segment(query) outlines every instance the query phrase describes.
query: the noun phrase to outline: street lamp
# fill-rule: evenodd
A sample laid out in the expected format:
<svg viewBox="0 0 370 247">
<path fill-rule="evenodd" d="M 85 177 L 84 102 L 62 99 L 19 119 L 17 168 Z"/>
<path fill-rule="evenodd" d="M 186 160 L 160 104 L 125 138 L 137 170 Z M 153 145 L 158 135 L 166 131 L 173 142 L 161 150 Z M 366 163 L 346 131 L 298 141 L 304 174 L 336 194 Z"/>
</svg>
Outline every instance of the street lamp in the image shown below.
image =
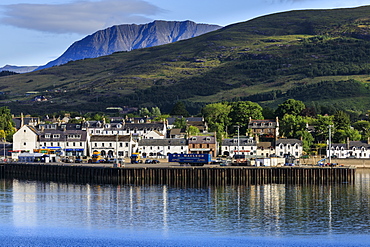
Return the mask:
<svg viewBox="0 0 370 247">
<path fill-rule="evenodd" d="M 329 144 L 328 142 L 329 146 L 329 164 L 331 164 L 331 128 L 334 126 L 330 125 L 328 126 L 329 128 L 329 136 L 328 140 L 329 138 Z"/>
</svg>

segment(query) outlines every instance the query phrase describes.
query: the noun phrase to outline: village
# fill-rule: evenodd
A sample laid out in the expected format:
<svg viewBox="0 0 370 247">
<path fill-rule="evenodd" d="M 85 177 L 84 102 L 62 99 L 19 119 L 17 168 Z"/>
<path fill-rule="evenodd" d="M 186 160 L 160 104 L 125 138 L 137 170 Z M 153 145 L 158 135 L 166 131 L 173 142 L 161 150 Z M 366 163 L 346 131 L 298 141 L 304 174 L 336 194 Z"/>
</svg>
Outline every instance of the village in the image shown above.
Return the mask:
<svg viewBox="0 0 370 247">
<path fill-rule="evenodd" d="M 4 158 L 10 161 L 24 161 L 31 162 L 36 161 L 76 163 L 109 162 L 115 163 L 119 161 L 129 163 L 133 154 L 141 158 L 140 162 L 162 161 L 168 159 L 169 154 L 210 154 L 213 160 L 219 160 L 233 162 L 243 162 L 247 165 L 266 166 L 275 165 L 298 165 L 302 163 L 307 163 L 307 156 L 303 151 L 301 140 L 283 138 L 279 137 L 279 119 L 267 120 L 258 120 L 250 119 L 248 125 L 250 136 L 238 135 L 218 142 L 216 133 L 208 131 L 207 122 L 201 117 L 189 117 L 185 118 L 187 126 L 194 126 L 199 129 L 199 134 L 190 136 L 185 131 L 174 126 L 175 117 L 158 122 L 148 117 L 126 118 L 112 117 L 107 121 L 84 121 L 80 123 L 70 123 L 70 117 L 67 113 L 64 118 L 46 123 L 35 117 L 23 116 L 12 119 L 16 124 L 17 131 L 13 136 L 13 143 L 3 147 Z M 327 147 L 326 152 L 316 156 L 312 164 L 320 162 L 324 164 L 330 161 L 326 157 L 334 159 L 357 158 L 369 158 L 369 144 L 361 141 L 352 141 L 347 144 L 331 144 L 330 155 Z M 261 135 L 269 136 L 271 141 L 260 141 Z M 90 159 L 94 154 L 98 156 L 99 160 Z M 246 160 L 253 161 L 247 164 Z M 47 157 L 46 161 L 43 157 Z"/>
</svg>

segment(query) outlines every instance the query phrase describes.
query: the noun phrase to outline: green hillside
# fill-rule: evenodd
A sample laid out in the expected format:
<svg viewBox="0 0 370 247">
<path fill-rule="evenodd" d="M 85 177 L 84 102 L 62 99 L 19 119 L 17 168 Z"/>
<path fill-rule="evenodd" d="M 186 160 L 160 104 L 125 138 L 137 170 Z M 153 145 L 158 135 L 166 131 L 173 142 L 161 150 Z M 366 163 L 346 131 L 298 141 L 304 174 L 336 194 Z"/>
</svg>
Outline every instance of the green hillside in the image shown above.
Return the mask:
<svg viewBox="0 0 370 247">
<path fill-rule="evenodd" d="M 108 106 L 158 106 L 164 111 L 169 111 L 176 101 L 184 101 L 190 111 L 195 114 L 203 104 L 214 102 L 240 100 L 252 100 L 264 106 L 275 107 L 287 98 L 294 98 L 304 101 L 307 105 L 317 104 L 346 109 L 366 110 L 370 108 L 370 91 L 368 85 L 370 78 L 370 6 L 350 9 L 295 11 L 275 14 L 228 26 L 220 30 L 191 39 L 157 47 L 117 53 L 103 57 L 72 62 L 64 65 L 26 74 L 0 77 L 0 87 L 2 103 L 10 106 L 13 112 L 48 112 L 62 110 L 85 111 L 102 111 Z M 35 95 L 42 95 L 50 100 L 43 102 L 31 102 Z M 30 91 L 38 93 L 26 95 Z"/>
</svg>

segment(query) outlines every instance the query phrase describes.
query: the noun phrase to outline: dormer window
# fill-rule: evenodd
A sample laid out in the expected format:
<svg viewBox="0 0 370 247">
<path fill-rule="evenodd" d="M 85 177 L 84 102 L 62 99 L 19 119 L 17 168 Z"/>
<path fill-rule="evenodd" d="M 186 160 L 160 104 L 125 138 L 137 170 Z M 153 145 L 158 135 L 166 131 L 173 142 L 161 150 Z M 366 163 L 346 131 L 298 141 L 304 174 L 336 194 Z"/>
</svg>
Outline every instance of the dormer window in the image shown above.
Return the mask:
<svg viewBox="0 0 370 247">
<path fill-rule="evenodd" d="M 45 134 L 45 138 L 50 138 L 51 136 L 51 134 Z"/>
<path fill-rule="evenodd" d="M 60 138 L 60 135 L 58 134 L 53 134 L 53 138 Z"/>
</svg>

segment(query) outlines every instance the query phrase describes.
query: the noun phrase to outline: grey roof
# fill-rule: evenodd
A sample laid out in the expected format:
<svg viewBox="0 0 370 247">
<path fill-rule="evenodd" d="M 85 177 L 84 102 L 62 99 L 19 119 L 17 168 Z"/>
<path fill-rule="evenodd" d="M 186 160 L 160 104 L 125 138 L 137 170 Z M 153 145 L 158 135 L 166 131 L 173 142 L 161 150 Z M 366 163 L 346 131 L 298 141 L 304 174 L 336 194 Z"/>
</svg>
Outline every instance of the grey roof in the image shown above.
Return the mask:
<svg viewBox="0 0 370 247">
<path fill-rule="evenodd" d="M 141 130 L 146 129 L 154 129 L 152 130 L 159 129 L 164 129 L 165 127 L 163 123 L 138 123 L 140 124 L 132 123 L 126 123 L 123 128 L 124 129 L 137 129 Z"/>
<path fill-rule="evenodd" d="M 357 149 L 361 149 L 363 146 L 366 149 L 370 149 L 370 143 L 369 145 L 367 141 L 350 141 L 349 144 L 349 149 L 353 149 L 353 148 Z M 335 143 L 331 144 L 332 148 L 337 148 L 342 149 L 340 148 L 347 149 L 347 144 L 338 143 Z"/>
<path fill-rule="evenodd" d="M 87 132 L 82 130 L 65 130 L 67 131 L 51 129 L 45 129 L 47 130 L 41 131 L 39 132 L 40 138 L 39 136 L 39 141 L 46 142 L 46 141 L 51 142 L 72 141 L 86 141 L 87 139 Z M 72 139 L 68 138 L 68 135 L 80 135 L 80 138 L 76 138 Z M 45 138 L 45 134 L 49 134 L 51 135 L 50 138 Z M 53 135 L 59 135 L 59 137 L 57 137 L 53 138 Z"/>
<path fill-rule="evenodd" d="M 130 135 L 94 135 L 90 137 L 90 141 L 93 142 L 125 142 L 129 142 L 131 139 Z"/>
<path fill-rule="evenodd" d="M 189 138 L 189 144 L 215 144 L 216 142 L 216 138 L 213 136 L 193 136 Z"/>
<path fill-rule="evenodd" d="M 262 128 L 276 128 L 277 124 L 275 120 L 267 120 L 269 119 L 261 120 L 253 120 L 252 118 L 248 124 L 248 128 L 252 129 L 255 128 L 261 129 Z"/>
<path fill-rule="evenodd" d="M 168 138 L 166 139 L 143 139 L 139 141 L 139 146 L 187 146 L 187 140 L 182 138 Z"/>
<path fill-rule="evenodd" d="M 255 146 L 257 145 L 255 141 L 255 140 L 248 138 L 239 138 L 239 145 L 242 146 Z M 230 139 L 223 139 L 222 142 L 222 146 L 238 146 L 237 138 L 234 138 Z"/>
<path fill-rule="evenodd" d="M 37 117 L 23 117 L 23 124 L 26 125 L 27 125 L 31 123 L 39 123 L 40 119 Z M 15 124 L 16 129 L 20 129 L 19 128 L 23 126 L 21 126 L 22 118 L 20 117 L 16 117 L 12 119 Z"/>
<path fill-rule="evenodd" d="M 302 145 L 302 141 L 298 139 L 289 139 L 281 138 L 283 139 L 279 139 L 276 141 L 276 145 L 282 144 L 286 145 L 287 144 L 298 144 Z"/>
</svg>

